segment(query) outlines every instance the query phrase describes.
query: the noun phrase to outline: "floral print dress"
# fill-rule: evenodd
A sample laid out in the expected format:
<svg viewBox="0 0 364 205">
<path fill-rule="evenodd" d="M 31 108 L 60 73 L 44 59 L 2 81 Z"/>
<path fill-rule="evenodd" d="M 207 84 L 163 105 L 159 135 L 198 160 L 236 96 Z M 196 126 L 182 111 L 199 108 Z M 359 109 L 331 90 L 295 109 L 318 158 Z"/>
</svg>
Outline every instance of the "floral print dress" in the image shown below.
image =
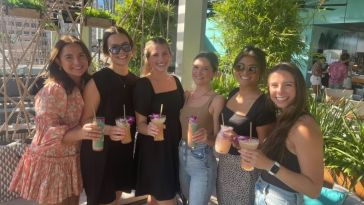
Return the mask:
<svg viewBox="0 0 364 205">
<path fill-rule="evenodd" d="M 84 103 L 79 89 L 75 88 L 71 94 L 67 95 L 66 91 L 61 85 L 54 82 L 48 82 L 38 93 L 35 98 L 35 107 L 36 115 L 35 119 L 36 127 L 36 133 L 31 144 L 22 157 L 13 175 L 13 178 L 9 188 L 10 191 L 18 192 L 20 196 L 28 200 L 34 200 L 40 203 L 59 203 L 69 197 L 81 195 L 82 187 L 82 180 L 80 171 L 79 144 L 77 143 L 70 145 L 63 144 L 62 140 L 67 131 L 78 125 L 80 120 Z"/>
</svg>

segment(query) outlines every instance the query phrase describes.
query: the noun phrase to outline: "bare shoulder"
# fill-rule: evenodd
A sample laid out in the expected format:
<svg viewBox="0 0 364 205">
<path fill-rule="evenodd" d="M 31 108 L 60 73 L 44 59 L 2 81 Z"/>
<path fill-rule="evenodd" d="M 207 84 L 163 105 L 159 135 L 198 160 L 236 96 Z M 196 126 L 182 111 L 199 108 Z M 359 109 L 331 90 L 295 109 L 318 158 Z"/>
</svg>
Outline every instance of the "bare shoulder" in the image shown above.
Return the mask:
<svg viewBox="0 0 364 205">
<path fill-rule="evenodd" d="M 322 141 L 322 135 L 321 130 L 319 125 L 314 119 L 314 118 L 308 115 L 302 115 L 297 121 L 290 131 L 290 137 L 292 140 L 301 142 L 304 141 L 312 141 L 310 140 L 317 141 Z"/>
<path fill-rule="evenodd" d="M 224 97 L 221 95 L 216 95 L 213 99 L 211 103 L 211 104 L 210 108 L 211 107 L 213 112 L 215 112 L 215 111 L 219 113 L 220 113 L 224 106 L 226 101 Z"/>
<path fill-rule="evenodd" d="M 218 106 L 223 105 L 223 107 L 226 101 L 225 97 L 221 95 L 216 95 L 213 99 L 211 103 L 213 104 L 211 105 L 216 105 Z"/>
</svg>

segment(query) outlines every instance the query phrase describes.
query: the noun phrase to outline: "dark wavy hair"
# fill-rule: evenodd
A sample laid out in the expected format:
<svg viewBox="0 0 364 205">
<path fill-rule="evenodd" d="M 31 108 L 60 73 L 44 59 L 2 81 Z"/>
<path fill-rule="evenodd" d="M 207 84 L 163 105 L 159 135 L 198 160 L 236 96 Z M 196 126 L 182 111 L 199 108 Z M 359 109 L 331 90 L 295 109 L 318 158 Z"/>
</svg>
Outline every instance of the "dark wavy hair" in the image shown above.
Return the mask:
<svg viewBox="0 0 364 205">
<path fill-rule="evenodd" d="M 251 45 L 247 45 L 242 49 L 236 57 L 233 64 L 233 68 L 237 65 L 242 58 L 249 56 L 254 58 L 258 64 L 259 74 L 259 78 L 262 82 L 265 76 L 267 63 L 266 60 L 266 55 L 264 51 L 259 48 L 256 47 Z"/>
<path fill-rule="evenodd" d="M 151 69 L 148 62 L 148 58 L 150 57 L 150 50 L 151 46 L 155 44 L 164 45 L 168 48 L 169 54 L 172 55 L 172 52 L 168 43 L 166 39 L 162 37 L 154 37 L 146 42 L 144 50 L 144 65 L 143 72 L 142 72 L 144 76 L 150 73 L 151 71 Z"/>
<path fill-rule="evenodd" d="M 59 60 L 60 55 L 65 46 L 72 44 L 76 44 L 79 45 L 85 54 L 88 60 L 88 65 L 92 64 L 91 63 L 92 58 L 90 53 L 88 49 L 84 43 L 79 39 L 76 37 L 72 35 L 63 35 L 57 42 L 52 50 L 50 54 L 50 59 L 49 63 L 47 67 L 48 75 L 48 80 L 51 80 L 56 82 L 62 85 L 66 91 L 67 94 L 71 94 L 76 84 L 60 66 L 57 62 L 57 58 Z M 87 71 L 82 76 L 83 83 L 84 85 L 88 79 L 89 81 L 90 77 L 90 76 Z"/>
<path fill-rule="evenodd" d="M 108 28 L 104 31 L 103 37 L 102 48 L 102 50 L 104 55 L 109 56 L 108 38 L 112 35 L 117 34 L 124 34 L 128 39 L 129 43 L 133 49 L 134 45 L 134 43 L 131 37 L 127 31 L 123 28 L 118 26 L 113 26 Z"/>
<path fill-rule="evenodd" d="M 271 74 L 279 71 L 283 71 L 289 73 L 295 80 L 295 87 L 296 95 L 291 105 L 290 105 L 285 109 L 280 111 L 280 113 L 277 119 L 276 125 L 270 136 L 266 138 L 262 145 L 262 151 L 268 156 L 277 161 L 282 162 L 286 148 L 286 144 L 285 144 L 288 134 L 290 130 L 301 116 L 305 115 L 309 115 L 305 81 L 303 76 L 301 72 L 294 64 L 288 63 L 280 63 L 272 68 L 268 76 L 268 81 Z M 270 97 L 268 100 L 269 104 L 274 104 Z"/>
<path fill-rule="evenodd" d="M 194 61 L 199 58 L 203 58 L 207 59 L 211 66 L 213 70 L 213 72 L 217 72 L 218 70 L 219 62 L 218 57 L 215 53 L 211 52 L 202 52 L 198 54 L 194 57 L 193 61 Z"/>
</svg>

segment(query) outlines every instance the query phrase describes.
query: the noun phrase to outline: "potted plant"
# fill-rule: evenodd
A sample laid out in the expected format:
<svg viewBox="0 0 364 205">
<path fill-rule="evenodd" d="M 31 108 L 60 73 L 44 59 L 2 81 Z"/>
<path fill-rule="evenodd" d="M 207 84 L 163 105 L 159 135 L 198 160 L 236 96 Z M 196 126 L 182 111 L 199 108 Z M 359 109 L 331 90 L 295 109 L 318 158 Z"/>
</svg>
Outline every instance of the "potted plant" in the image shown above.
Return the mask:
<svg viewBox="0 0 364 205">
<path fill-rule="evenodd" d="M 84 11 L 85 21 L 85 26 L 93 27 L 97 27 L 106 28 L 115 24 L 114 15 L 110 12 L 106 10 L 92 8 L 90 7 L 86 7 Z"/>
<path fill-rule="evenodd" d="M 28 18 L 34 18 L 39 19 L 44 8 L 41 0 L 5 0 L 6 10 L 7 15 Z"/>
<path fill-rule="evenodd" d="M 315 119 L 319 122 L 324 139 L 324 148 L 325 166 L 324 177 L 326 185 L 332 185 L 335 183 L 345 187 L 352 191 L 361 198 L 364 199 L 364 136 L 364 125 L 359 116 L 353 115 L 352 109 L 353 109 L 347 101 L 342 101 L 342 103 L 334 105 L 327 102 L 316 102 L 312 97 L 310 100 L 310 110 Z"/>
</svg>

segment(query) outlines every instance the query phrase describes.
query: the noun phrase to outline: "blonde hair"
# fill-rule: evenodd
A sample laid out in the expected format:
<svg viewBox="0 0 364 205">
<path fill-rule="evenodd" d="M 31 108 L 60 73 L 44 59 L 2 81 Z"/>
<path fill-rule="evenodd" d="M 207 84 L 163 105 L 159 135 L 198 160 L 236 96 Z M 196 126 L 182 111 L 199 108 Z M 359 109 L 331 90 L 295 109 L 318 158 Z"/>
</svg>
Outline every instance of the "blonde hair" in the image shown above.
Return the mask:
<svg viewBox="0 0 364 205">
<path fill-rule="evenodd" d="M 153 45 L 157 44 L 161 45 L 165 45 L 168 49 L 170 55 L 172 55 L 172 53 L 169 45 L 166 39 L 162 37 L 155 37 L 146 42 L 144 49 L 144 64 L 143 68 L 142 75 L 143 76 L 149 75 L 151 71 L 151 69 L 148 62 L 148 58 L 150 57 L 151 52 L 150 50 Z"/>
</svg>

